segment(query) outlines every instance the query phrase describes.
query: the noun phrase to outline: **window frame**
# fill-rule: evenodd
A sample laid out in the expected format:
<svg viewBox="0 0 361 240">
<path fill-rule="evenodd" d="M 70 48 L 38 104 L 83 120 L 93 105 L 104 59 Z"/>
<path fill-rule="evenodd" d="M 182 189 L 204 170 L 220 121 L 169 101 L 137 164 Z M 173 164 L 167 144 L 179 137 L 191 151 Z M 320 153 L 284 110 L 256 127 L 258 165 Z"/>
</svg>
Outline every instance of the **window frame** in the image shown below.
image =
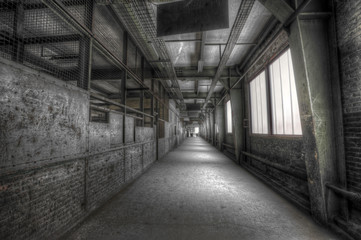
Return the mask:
<svg viewBox="0 0 361 240">
<path fill-rule="evenodd" d="M 247 81 L 248 87 L 247 86 L 248 94 L 248 108 L 249 124 L 250 122 L 249 129 L 249 135 L 252 136 L 272 138 L 291 139 L 303 139 L 303 130 L 301 134 L 275 134 L 273 129 L 272 106 L 272 102 L 270 82 L 271 82 L 270 75 L 270 66 L 275 62 L 285 53 L 291 48 L 288 45 L 286 48 L 285 48 L 265 63 L 263 67 L 258 71 L 253 74 L 251 78 Z M 267 111 L 268 125 L 268 134 L 260 133 L 253 133 L 252 128 L 253 128 L 252 124 L 251 103 L 251 97 L 250 84 L 257 76 L 265 70 L 266 86 Z M 302 121 L 301 123 L 301 130 L 302 128 Z M 297 95 L 297 100 L 299 100 L 298 97 Z"/>
</svg>

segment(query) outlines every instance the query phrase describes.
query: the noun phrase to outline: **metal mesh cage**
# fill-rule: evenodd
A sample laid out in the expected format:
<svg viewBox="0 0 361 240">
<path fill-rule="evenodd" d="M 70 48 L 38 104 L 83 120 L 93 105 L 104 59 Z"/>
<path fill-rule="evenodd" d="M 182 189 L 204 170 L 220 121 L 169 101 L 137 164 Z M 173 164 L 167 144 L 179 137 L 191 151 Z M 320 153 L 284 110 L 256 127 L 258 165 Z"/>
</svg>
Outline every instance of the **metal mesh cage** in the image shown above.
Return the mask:
<svg viewBox="0 0 361 240">
<path fill-rule="evenodd" d="M 125 33 L 125 29 L 121 22 L 115 4 L 102 4 L 98 1 L 86 0 L 5 0 L 0 2 L 0 57 L 15 61 L 42 72 L 47 73 L 70 83 L 91 91 L 91 102 L 94 118 L 104 122 L 107 115 L 103 113 L 112 110 L 124 110 L 122 97 L 133 99 L 133 103 L 138 99 L 139 104 L 130 106 L 127 112 L 135 117 L 141 125 L 152 124 L 152 117 L 143 117 L 141 111 L 151 114 L 149 103 L 153 95 L 147 91 L 152 89 L 153 65 L 145 61 L 142 50 L 137 47 L 135 43 L 139 44 L 138 40 L 133 41 Z M 126 87 L 122 85 L 125 76 L 128 76 Z M 126 96 L 122 91 L 122 87 L 128 90 Z M 128 61 L 124 62 L 126 56 Z"/>
<path fill-rule="evenodd" d="M 93 46 L 92 57 L 92 66 L 91 81 L 90 86 L 91 90 L 103 96 L 119 103 L 121 103 L 121 86 L 123 77 L 123 71 L 119 68 L 110 60 L 102 53 L 97 49 Z"/>
<path fill-rule="evenodd" d="M 103 5 L 96 5 L 94 10 L 93 23 L 93 33 L 96 38 L 105 45 L 108 50 L 119 59 L 123 61 L 123 50 L 124 34 L 124 30 L 121 25 L 121 24 L 117 18 L 113 13 L 109 6 Z"/>
<path fill-rule="evenodd" d="M 17 1 L 7 1 L 0 3 L 0 56 L 24 64 L 37 70 L 45 72 L 69 82 L 79 77 L 79 64 L 80 46 L 83 36 L 73 28 L 51 10 L 39 1 L 25 1 L 19 0 Z"/>
</svg>

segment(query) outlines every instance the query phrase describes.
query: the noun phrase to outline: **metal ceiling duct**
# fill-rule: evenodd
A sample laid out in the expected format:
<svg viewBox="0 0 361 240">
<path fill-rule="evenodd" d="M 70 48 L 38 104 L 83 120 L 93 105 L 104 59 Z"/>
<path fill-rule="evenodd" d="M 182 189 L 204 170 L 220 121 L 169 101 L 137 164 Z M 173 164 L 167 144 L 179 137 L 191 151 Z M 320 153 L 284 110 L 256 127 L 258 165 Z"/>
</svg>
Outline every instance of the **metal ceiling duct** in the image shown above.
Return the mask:
<svg viewBox="0 0 361 240">
<path fill-rule="evenodd" d="M 174 96 L 176 97 L 181 109 L 185 109 L 185 106 L 182 93 L 180 90 L 175 71 L 169 55 L 167 51 L 166 46 L 163 40 L 156 37 L 156 18 L 154 5 L 144 0 L 141 1 L 137 0 L 124 0 L 120 1 L 116 1 L 110 6 L 125 26 L 128 32 L 136 42 L 139 47 L 155 71 L 159 78 L 165 79 L 169 79 L 169 81 L 162 81 L 163 86 Z"/>
</svg>

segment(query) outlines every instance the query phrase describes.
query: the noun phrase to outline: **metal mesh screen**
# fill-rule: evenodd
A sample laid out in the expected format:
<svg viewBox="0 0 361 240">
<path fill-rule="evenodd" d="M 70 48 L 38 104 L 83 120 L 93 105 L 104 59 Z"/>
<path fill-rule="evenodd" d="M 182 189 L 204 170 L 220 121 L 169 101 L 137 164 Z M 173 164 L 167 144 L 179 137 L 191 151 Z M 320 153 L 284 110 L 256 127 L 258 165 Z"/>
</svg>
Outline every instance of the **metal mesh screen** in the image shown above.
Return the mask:
<svg viewBox="0 0 361 240">
<path fill-rule="evenodd" d="M 45 72 L 67 81 L 76 79 L 79 75 L 79 66 L 80 44 L 82 36 L 52 11 L 39 1 L 7 1 L 0 3 L 0 56 L 24 64 L 37 70 Z"/>
<path fill-rule="evenodd" d="M 91 90 L 103 96 L 119 103 L 121 103 L 121 85 L 123 77 L 123 71 L 119 68 L 103 54 L 97 49 L 93 46 L 92 57 L 92 66 L 91 81 L 90 86 Z"/>
<path fill-rule="evenodd" d="M 9 0 L 0 2 L 0 57 L 8 59 L 49 74 L 70 83 L 91 91 L 91 104 L 95 121 L 105 121 L 107 114 L 103 113 L 112 110 L 124 110 L 121 104 L 124 97 L 128 99 L 129 107 L 127 113 L 137 118 L 137 125 L 151 125 L 152 120 L 149 116 L 143 118 L 142 110 L 150 114 L 150 101 L 152 97 L 140 82 L 144 81 L 150 90 L 153 74 L 152 65 L 145 61 L 142 52 L 130 38 L 125 38 L 125 29 L 121 22 L 114 5 L 100 4 L 101 1 L 83 0 Z M 122 84 L 124 76 L 134 76 L 127 79 L 125 88 L 128 90 L 126 96 L 122 96 Z M 125 50 L 127 50 L 128 63 L 126 67 L 123 63 Z M 127 39 L 128 45 L 124 44 Z"/>
<path fill-rule="evenodd" d="M 96 38 L 100 40 L 118 59 L 123 60 L 123 46 L 124 30 L 121 25 L 117 19 L 113 14 L 111 9 L 109 6 L 101 5 L 96 5 L 94 10 L 93 25 L 93 32 Z"/>
</svg>

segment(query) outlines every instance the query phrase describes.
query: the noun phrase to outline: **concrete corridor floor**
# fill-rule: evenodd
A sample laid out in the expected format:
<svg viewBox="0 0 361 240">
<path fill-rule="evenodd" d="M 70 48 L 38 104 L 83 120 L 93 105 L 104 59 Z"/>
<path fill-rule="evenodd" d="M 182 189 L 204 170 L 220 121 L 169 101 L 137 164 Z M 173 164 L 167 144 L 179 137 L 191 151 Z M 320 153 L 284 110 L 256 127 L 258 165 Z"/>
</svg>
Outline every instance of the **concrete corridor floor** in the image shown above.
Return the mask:
<svg viewBox="0 0 361 240">
<path fill-rule="evenodd" d="M 67 239 L 126 239 L 135 240 L 139 239 L 152 240 L 214 240 L 240 239 L 245 240 L 268 239 L 286 240 L 299 239 L 313 239 L 318 240 L 339 238 L 328 230 L 318 225 L 308 216 L 225 156 L 201 138 L 187 138 L 183 144 L 158 161 L 136 181 L 84 221 L 78 228 L 68 235 Z"/>
</svg>

